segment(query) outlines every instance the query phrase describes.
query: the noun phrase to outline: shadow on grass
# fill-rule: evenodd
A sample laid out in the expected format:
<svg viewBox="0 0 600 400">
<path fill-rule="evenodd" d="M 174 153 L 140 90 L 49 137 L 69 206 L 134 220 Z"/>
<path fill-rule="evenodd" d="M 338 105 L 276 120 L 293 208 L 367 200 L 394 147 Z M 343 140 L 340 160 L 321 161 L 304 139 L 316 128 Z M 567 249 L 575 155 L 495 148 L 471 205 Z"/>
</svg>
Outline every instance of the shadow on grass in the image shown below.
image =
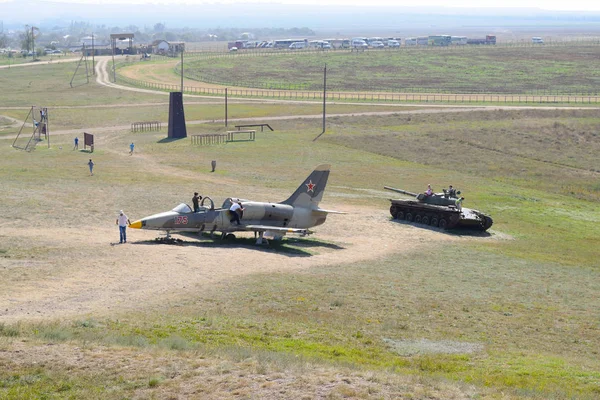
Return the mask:
<svg viewBox="0 0 600 400">
<path fill-rule="evenodd" d="M 193 240 L 175 239 L 171 245 L 176 246 L 189 246 L 201 248 L 220 248 L 224 247 L 231 248 L 242 248 L 265 252 L 273 252 L 292 257 L 309 257 L 314 255 L 308 250 L 317 251 L 320 249 L 327 249 L 342 250 L 344 247 L 331 243 L 312 239 L 291 238 L 282 240 L 269 240 L 269 244 L 257 245 L 255 238 L 220 239 L 220 235 L 215 235 L 215 238 L 211 238 L 209 234 L 198 235 L 193 233 L 189 234 L 181 232 L 176 235 L 187 237 Z M 144 240 L 131 243 L 135 245 L 169 245 L 156 240 Z"/>
<path fill-rule="evenodd" d="M 448 235 L 455 236 L 481 237 L 483 238 L 492 237 L 492 234 L 487 231 L 483 231 L 475 229 L 463 228 L 459 227 L 446 230 L 440 228 L 422 224 L 414 222 L 409 222 L 405 220 L 390 219 L 390 222 L 403 225 L 412 226 L 423 229 L 437 232 Z"/>
<path fill-rule="evenodd" d="M 80 149 L 79 152 L 86 153 L 90 154 L 94 152 L 90 149 Z"/>
<path fill-rule="evenodd" d="M 187 137 L 181 138 L 171 138 L 167 137 L 162 139 L 156 142 L 161 144 L 165 143 L 169 143 L 180 140 L 187 139 Z"/>
</svg>

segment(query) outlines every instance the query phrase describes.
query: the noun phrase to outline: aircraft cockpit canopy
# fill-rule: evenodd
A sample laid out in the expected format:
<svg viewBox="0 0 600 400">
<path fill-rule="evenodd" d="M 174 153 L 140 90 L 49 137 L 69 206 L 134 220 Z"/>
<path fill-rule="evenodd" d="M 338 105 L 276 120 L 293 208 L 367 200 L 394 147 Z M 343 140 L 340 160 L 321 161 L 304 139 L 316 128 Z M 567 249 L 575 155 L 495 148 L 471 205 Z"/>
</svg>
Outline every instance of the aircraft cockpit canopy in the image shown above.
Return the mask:
<svg viewBox="0 0 600 400">
<path fill-rule="evenodd" d="M 189 205 L 188 205 L 184 203 L 180 203 L 179 205 L 172 209 L 172 211 L 179 213 L 192 213 L 192 210 Z"/>
</svg>

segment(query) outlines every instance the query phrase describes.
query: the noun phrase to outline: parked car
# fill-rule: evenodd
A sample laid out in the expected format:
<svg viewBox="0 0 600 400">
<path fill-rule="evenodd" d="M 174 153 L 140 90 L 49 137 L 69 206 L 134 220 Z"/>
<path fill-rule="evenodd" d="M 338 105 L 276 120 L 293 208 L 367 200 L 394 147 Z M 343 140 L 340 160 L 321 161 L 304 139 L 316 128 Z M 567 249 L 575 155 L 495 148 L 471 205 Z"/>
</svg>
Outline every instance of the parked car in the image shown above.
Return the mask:
<svg viewBox="0 0 600 400">
<path fill-rule="evenodd" d="M 387 45 L 388 47 L 393 48 L 399 48 L 400 46 L 400 42 L 396 40 L 388 40 Z"/>
<path fill-rule="evenodd" d="M 234 46 L 235 47 L 232 47 L 228 50 L 231 52 L 237 52 L 238 50 L 238 48 Z"/>
<path fill-rule="evenodd" d="M 374 41 L 372 42 L 371 43 L 371 47 L 374 48 L 383 48 L 386 46 L 380 41 Z"/>
</svg>

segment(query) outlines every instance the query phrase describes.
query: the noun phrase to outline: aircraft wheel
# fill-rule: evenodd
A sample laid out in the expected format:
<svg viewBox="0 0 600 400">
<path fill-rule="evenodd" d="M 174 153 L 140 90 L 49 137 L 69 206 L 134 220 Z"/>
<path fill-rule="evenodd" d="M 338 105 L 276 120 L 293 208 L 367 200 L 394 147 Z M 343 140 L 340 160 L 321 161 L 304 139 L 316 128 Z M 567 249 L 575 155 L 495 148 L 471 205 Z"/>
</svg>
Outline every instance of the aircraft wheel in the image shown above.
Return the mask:
<svg viewBox="0 0 600 400">
<path fill-rule="evenodd" d="M 428 216 L 423 216 L 421 222 L 421 223 L 425 225 L 429 225 L 430 221 Z"/>
<path fill-rule="evenodd" d="M 410 213 L 406 213 L 405 218 L 407 221 L 412 222 L 413 220 L 413 215 Z"/>
<path fill-rule="evenodd" d="M 444 229 L 446 229 L 447 223 L 447 221 L 443 218 L 439 220 L 439 225 L 438 223 L 439 228 Z"/>
<path fill-rule="evenodd" d="M 422 219 L 422 216 L 418 214 L 414 217 L 414 222 L 417 223 L 421 223 Z"/>
</svg>

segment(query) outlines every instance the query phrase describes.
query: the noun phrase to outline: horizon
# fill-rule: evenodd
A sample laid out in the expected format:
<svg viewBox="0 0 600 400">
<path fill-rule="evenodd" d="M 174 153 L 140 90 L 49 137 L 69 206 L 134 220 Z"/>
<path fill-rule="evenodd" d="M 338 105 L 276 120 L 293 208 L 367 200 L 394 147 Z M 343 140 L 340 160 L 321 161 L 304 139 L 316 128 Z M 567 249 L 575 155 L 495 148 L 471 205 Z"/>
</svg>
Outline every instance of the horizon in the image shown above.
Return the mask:
<svg viewBox="0 0 600 400">
<path fill-rule="evenodd" d="M 31 0 L 32 3 L 46 4 L 59 3 L 77 5 L 153 5 L 157 6 L 168 5 L 187 5 L 191 6 L 206 5 L 234 5 L 238 4 L 255 5 L 322 5 L 357 7 L 357 8 L 372 7 L 398 9 L 407 8 L 416 9 L 431 8 L 460 11 L 469 10 L 489 10 L 493 9 L 502 10 L 510 9 L 515 10 L 530 10 L 572 12 L 600 11 L 600 2 L 591 2 L 587 0 L 575 0 L 568 2 L 553 0 L 542 1 L 538 0 L 505 0 L 500 7 L 496 1 L 474 0 L 459 0 L 449 4 L 445 1 L 435 0 L 420 0 L 416 6 L 413 1 L 373 0 L 366 4 L 358 0 L 268 0 L 264 1 L 250 0 L 223 0 L 219 1 L 211 0 L 164 0 L 158 1 L 136 0 Z M 11 3 L 24 3 L 19 0 L 0 0 L 0 5 Z"/>
</svg>

